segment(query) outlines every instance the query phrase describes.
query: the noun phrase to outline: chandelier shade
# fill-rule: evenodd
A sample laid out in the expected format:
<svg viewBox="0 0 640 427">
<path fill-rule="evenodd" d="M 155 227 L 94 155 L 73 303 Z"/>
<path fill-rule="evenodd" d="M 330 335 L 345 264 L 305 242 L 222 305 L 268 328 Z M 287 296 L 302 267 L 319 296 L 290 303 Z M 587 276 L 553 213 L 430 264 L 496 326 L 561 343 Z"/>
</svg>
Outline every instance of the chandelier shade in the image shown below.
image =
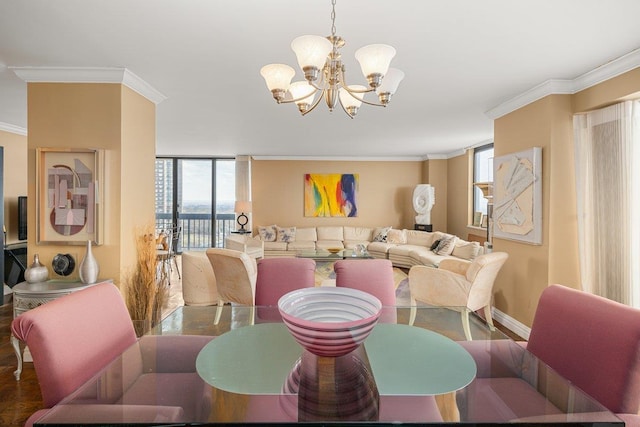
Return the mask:
<svg viewBox="0 0 640 427">
<path fill-rule="evenodd" d="M 358 61 L 359 62 L 364 76 L 369 79 L 371 76 L 378 75 L 385 76 L 391 61 L 397 52 L 394 47 L 382 44 L 374 44 L 372 45 L 365 46 L 355 51 L 355 56 Z"/>
<path fill-rule="evenodd" d="M 396 91 L 400 82 L 404 77 L 404 73 L 389 66 L 397 51 L 393 47 L 385 44 L 374 44 L 365 46 L 355 51 L 355 56 L 368 83 L 368 87 L 360 85 L 348 85 L 346 81 L 346 72 L 339 51 L 345 44 L 345 40 L 335 34 L 335 4 L 336 0 L 332 0 L 332 24 L 330 36 L 304 35 L 293 39 L 291 46 L 306 81 L 291 82 L 295 74 L 294 69 L 284 64 L 272 64 L 262 67 L 261 74 L 264 78 L 268 87 L 277 103 L 295 103 L 302 115 L 312 112 L 323 98 L 331 112 L 338 103 L 350 118 L 354 118 L 362 104 L 385 107 L 389 102 L 391 97 Z M 378 102 L 372 102 L 365 99 L 366 93 L 377 93 Z"/>
<path fill-rule="evenodd" d="M 261 68 L 261 74 L 265 80 L 268 88 L 274 95 L 276 98 L 276 92 L 281 93 L 283 98 L 285 92 L 287 92 L 289 88 L 291 80 L 295 74 L 295 70 L 290 66 L 283 64 L 270 64 Z"/>
<path fill-rule="evenodd" d="M 292 40 L 291 47 L 295 53 L 300 67 L 303 70 L 308 67 L 312 67 L 319 70 L 324 66 L 328 55 L 333 48 L 332 44 L 327 38 L 313 35 L 304 35 Z"/>
</svg>

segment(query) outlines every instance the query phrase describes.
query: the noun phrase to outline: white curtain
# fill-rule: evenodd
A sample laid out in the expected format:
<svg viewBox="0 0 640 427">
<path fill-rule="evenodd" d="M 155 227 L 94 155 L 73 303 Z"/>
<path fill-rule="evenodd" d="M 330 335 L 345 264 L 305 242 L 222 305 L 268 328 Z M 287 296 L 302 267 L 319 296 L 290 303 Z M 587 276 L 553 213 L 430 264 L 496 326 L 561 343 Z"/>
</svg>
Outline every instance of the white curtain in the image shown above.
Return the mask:
<svg viewBox="0 0 640 427">
<path fill-rule="evenodd" d="M 235 159 L 235 193 L 236 201 L 252 201 L 251 186 L 251 156 L 247 155 L 238 155 Z M 252 217 L 251 213 L 246 213 L 249 218 L 249 222 L 246 227 L 251 230 L 252 224 Z"/>
<path fill-rule="evenodd" d="M 583 290 L 640 308 L 640 101 L 627 101 L 603 109 L 574 116 L 574 129 L 578 225 L 581 279 Z"/>
</svg>

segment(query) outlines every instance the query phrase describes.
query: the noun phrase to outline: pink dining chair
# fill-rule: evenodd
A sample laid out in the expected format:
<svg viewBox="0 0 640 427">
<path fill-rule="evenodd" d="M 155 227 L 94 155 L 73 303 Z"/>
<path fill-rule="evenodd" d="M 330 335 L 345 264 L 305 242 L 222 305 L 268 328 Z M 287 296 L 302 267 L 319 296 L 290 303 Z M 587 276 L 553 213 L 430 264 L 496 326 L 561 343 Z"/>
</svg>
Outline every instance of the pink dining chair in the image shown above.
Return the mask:
<svg viewBox="0 0 640 427">
<path fill-rule="evenodd" d="M 258 308 L 258 318 L 261 320 L 279 320 L 280 318 L 276 307 L 280 298 L 287 293 L 297 289 L 315 287 L 315 270 L 316 264 L 314 260 L 305 258 L 266 258 L 257 261 L 257 274 L 255 303 Z M 259 306 L 273 306 L 270 308 L 263 308 Z"/>
<path fill-rule="evenodd" d="M 380 318 L 380 322 L 393 323 L 397 323 L 397 314 L 394 308 L 387 308 L 396 306 L 395 286 L 393 268 L 391 261 L 384 259 L 366 259 L 352 260 L 347 259 L 336 261 L 334 265 L 334 270 L 336 274 L 336 287 L 347 287 L 360 290 L 371 294 L 378 298 L 382 303 L 384 310 Z"/>
<path fill-rule="evenodd" d="M 96 420 L 99 415 L 106 422 L 117 420 L 125 414 L 138 422 L 149 422 L 159 419 L 187 422 L 206 420 L 210 411 L 209 389 L 195 371 L 195 360 L 199 351 L 213 338 L 209 336 L 145 336 L 138 340 L 126 306 L 118 288 L 110 283 L 102 283 L 65 296 L 21 314 L 12 321 L 11 329 L 14 336 L 29 346 L 40 387 L 45 408 L 51 408 L 90 380 L 116 359 L 126 354 L 126 360 L 104 381 L 85 399 L 86 405 L 68 405 L 67 410 L 73 410 L 79 424 Z M 32 414 L 25 425 L 30 426 L 49 410 L 45 409 Z M 119 401 L 123 405 L 108 405 Z M 95 381 L 100 382 L 100 376 Z"/>
<path fill-rule="evenodd" d="M 558 285 L 551 285 L 543 291 L 537 307 L 526 349 L 558 374 L 568 380 L 625 421 L 627 425 L 640 426 L 640 310 L 585 292 Z M 511 374 L 503 368 L 523 363 L 524 350 L 518 356 L 517 346 L 510 346 L 507 352 L 501 345 L 485 345 L 481 342 L 461 342 L 470 352 L 478 365 L 478 376 L 466 389 L 459 393 L 459 404 L 462 413 L 475 421 L 496 422 L 542 414 L 560 414 L 559 410 L 541 398 L 535 388 L 523 379 L 515 376 L 517 369 Z M 491 378 L 486 377 L 491 372 Z"/>
</svg>

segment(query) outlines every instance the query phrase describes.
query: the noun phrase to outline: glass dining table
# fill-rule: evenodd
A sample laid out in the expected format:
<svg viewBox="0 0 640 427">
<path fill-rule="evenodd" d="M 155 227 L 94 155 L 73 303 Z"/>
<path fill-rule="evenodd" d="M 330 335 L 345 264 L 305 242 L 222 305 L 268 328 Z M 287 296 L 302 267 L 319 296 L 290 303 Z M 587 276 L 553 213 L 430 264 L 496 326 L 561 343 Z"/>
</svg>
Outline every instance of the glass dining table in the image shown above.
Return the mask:
<svg viewBox="0 0 640 427">
<path fill-rule="evenodd" d="M 216 307 L 179 307 L 147 334 L 151 336 L 182 335 L 205 335 L 214 337 L 182 371 L 196 371 L 207 391 L 200 418 L 163 421 L 153 409 L 146 418 L 130 418 L 122 402 L 109 401 L 109 419 L 100 417 L 106 412 L 86 403 L 87 390 L 95 395 L 108 381 L 104 373 L 100 373 L 45 414 L 34 425 L 243 425 L 304 423 L 311 425 L 338 425 L 347 422 L 351 425 L 439 425 L 443 423 L 470 423 L 478 425 L 513 424 L 605 426 L 624 425 L 615 415 L 563 379 L 528 352 L 524 347 L 495 329 L 491 329 L 477 316 L 471 315 L 472 342 L 465 339 L 459 308 L 418 306 L 415 323 L 409 326 L 410 307 L 383 307 L 383 313 L 393 311 L 395 323 L 379 322 L 361 346 L 350 354 L 338 357 L 320 357 L 307 352 L 293 338 L 279 316 L 277 307 L 253 307 L 225 305 L 221 320 L 215 325 Z M 509 378 L 519 387 L 513 394 L 522 393 L 523 384 L 535 399 L 516 399 L 501 399 L 485 386 L 497 378 Z M 129 351 L 139 351 L 132 347 L 105 369 L 112 379 L 115 370 L 121 378 L 129 377 L 138 367 L 131 366 Z M 158 402 L 162 402 L 162 387 L 144 389 Z M 495 411 L 487 410 L 487 402 L 496 407 Z"/>
</svg>

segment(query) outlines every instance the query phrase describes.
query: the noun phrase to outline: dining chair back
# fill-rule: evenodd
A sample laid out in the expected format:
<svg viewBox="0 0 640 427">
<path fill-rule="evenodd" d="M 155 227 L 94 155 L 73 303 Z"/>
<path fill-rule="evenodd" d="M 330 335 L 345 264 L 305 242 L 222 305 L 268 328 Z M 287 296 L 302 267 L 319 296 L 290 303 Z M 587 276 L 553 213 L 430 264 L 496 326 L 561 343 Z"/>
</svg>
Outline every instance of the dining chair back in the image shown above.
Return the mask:
<svg viewBox="0 0 640 427">
<path fill-rule="evenodd" d="M 76 408 L 79 414 L 88 411 L 83 417 L 88 421 L 97 404 L 103 417 L 123 418 L 120 407 L 108 403 L 121 402 L 127 406 L 128 415 L 134 419 L 149 422 L 165 415 L 175 422 L 193 422 L 206 420 L 210 411 L 210 391 L 195 370 L 195 360 L 199 351 L 213 338 L 209 336 L 144 336 L 138 341 L 129 313 L 118 288 L 110 283 L 101 283 L 65 296 L 21 314 L 12 321 L 11 330 L 13 335 L 28 346 L 31 353 L 45 408 L 51 408 L 89 381 L 96 381 L 95 385 L 83 391 L 83 408 Z M 40 410 L 27 419 L 26 425 L 31 425 L 48 411 Z M 107 368 L 119 357 L 126 357 L 112 371 Z M 160 384 L 171 385 L 171 387 L 155 386 Z"/>
<path fill-rule="evenodd" d="M 216 282 L 219 300 L 218 303 L 218 308 L 214 322 L 218 325 L 222 311 L 222 307 L 225 302 L 248 306 L 255 306 L 255 292 L 257 276 L 257 269 L 256 260 L 243 252 L 235 250 L 223 248 L 210 248 L 206 250 L 206 254 L 212 267 Z M 251 314 L 252 317 L 249 323 L 253 323 L 253 310 Z"/>
<path fill-rule="evenodd" d="M 372 294 L 380 300 L 383 306 L 396 307 L 395 285 L 393 267 L 391 261 L 384 259 L 365 259 L 351 260 L 350 259 L 335 261 L 334 268 L 336 276 L 336 287 L 346 287 L 363 291 Z M 397 319 L 397 314 L 395 309 L 385 308 L 383 313 L 380 318 L 379 322 L 396 323 Z"/>
<path fill-rule="evenodd" d="M 316 263 L 314 260 L 305 258 L 268 258 L 257 260 L 257 267 L 256 295 L 255 302 L 256 306 L 276 306 L 280 297 L 293 290 L 315 286 L 315 271 Z"/>
<path fill-rule="evenodd" d="M 256 292 L 255 303 L 257 307 L 257 317 L 256 321 L 280 321 L 281 318 L 277 309 L 278 301 L 282 296 L 291 291 L 315 286 L 315 271 L 316 263 L 314 260 L 305 258 L 268 258 L 257 260 L 257 269 Z"/>
<path fill-rule="evenodd" d="M 558 285 L 552 285 L 544 290 L 540 298 L 531 329 L 527 349 L 545 363 L 615 413 L 637 414 L 640 409 L 640 310 L 593 294 Z"/>
<path fill-rule="evenodd" d="M 182 294 L 185 305 L 200 306 L 210 306 L 215 305 L 219 302 L 219 297 L 217 289 L 216 279 L 210 262 L 206 255 L 203 251 L 186 251 L 181 254 L 182 274 Z"/>
</svg>

